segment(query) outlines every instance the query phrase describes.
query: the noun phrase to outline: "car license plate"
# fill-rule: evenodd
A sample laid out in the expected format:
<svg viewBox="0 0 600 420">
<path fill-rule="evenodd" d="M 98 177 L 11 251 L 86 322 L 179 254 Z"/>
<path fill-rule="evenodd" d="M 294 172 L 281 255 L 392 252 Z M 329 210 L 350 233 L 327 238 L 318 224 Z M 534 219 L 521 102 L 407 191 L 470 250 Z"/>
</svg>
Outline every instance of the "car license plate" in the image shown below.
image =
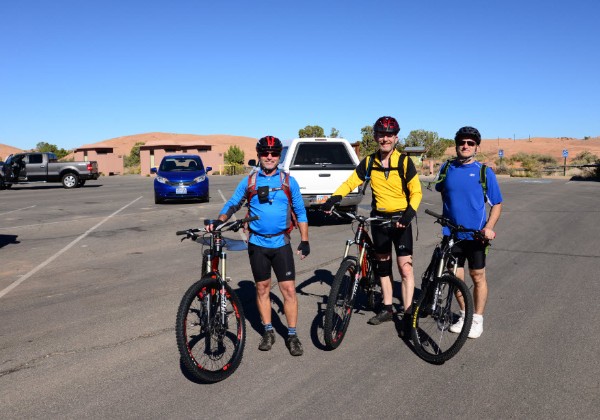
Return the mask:
<svg viewBox="0 0 600 420">
<path fill-rule="evenodd" d="M 322 204 L 326 202 L 326 200 L 330 198 L 330 195 L 317 195 L 315 200 L 312 202 L 315 204 Z"/>
<path fill-rule="evenodd" d="M 176 194 L 187 194 L 187 188 L 185 187 L 176 187 Z"/>
</svg>

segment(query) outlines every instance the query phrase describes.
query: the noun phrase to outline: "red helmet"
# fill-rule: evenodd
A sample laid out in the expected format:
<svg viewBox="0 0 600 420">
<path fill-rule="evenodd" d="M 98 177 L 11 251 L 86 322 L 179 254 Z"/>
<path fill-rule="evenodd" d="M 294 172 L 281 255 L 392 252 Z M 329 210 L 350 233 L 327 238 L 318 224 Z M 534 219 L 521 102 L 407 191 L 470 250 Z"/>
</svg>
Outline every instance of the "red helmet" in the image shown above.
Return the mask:
<svg viewBox="0 0 600 420">
<path fill-rule="evenodd" d="M 375 123 L 373 127 L 374 132 L 392 133 L 396 136 L 400 130 L 400 126 L 395 118 L 388 116 L 383 116 L 378 119 Z"/>
<path fill-rule="evenodd" d="M 466 126 L 459 129 L 456 133 L 455 138 L 455 142 L 459 142 L 461 140 L 466 139 L 470 139 L 474 140 L 479 146 L 481 142 L 481 137 L 480 133 L 475 127 Z"/>
<path fill-rule="evenodd" d="M 277 152 L 281 153 L 283 147 L 281 141 L 277 137 L 271 136 L 265 136 L 258 141 L 256 146 L 256 150 L 258 153 L 269 152 Z"/>
</svg>

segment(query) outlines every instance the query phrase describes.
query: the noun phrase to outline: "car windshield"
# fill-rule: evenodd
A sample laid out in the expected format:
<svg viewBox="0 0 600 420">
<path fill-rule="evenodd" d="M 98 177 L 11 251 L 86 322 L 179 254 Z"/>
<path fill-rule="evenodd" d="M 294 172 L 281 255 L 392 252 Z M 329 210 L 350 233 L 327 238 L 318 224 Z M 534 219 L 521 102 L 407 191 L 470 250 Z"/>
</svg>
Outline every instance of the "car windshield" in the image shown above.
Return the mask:
<svg viewBox="0 0 600 420">
<path fill-rule="evenodd" d="M 182 171 L 198 171 L 204 169 L 202 163 L 199 159 L 189 158 L 165 158 L 161 163 L 159 170 L 163 172 Z"/>
<path fill-rule="evenodd" d="M 293 166 L 314 166 L 314 165 L 354 169 L 355 165 L 350 155 L 342 143 L 327 143 L 300 143 L 293 158 L 292 163 Z"/>
</svg>

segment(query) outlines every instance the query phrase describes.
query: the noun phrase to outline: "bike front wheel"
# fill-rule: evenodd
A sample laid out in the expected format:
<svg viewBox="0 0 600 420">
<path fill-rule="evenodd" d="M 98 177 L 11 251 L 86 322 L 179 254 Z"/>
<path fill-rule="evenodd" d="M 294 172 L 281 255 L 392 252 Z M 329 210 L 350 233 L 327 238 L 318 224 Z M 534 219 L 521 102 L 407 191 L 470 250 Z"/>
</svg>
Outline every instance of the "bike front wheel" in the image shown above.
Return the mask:
<svg viewBox="0 0 600 420">
<path fill-rule="evenodd" d="M 353 294 L 357 270 L 357 264 L 355 260 L 349 258 L 343 260 L 334 278 L 328 299 L 325 317 L 324 328 L 324 338 L 327 348 L 332 349 L 336 349 L 342 342 L 349 324 L 353 309 L 355 297 Z"/>
<path fill-rule="evenodd" d="M 426 283 L 414 307 L 412 323 L 412 338 L 416 353 L 423 359 L 432 363 L 442 363 L 456 355 L 467 339 L 472 322 L 473 310 L 473 300 L 466 284 L 455 276 L 449 273 L 432 282 Z M 465 315 L 460 329 L 460 307 L 457 299 L 462 295 L 465 306 Z M 450 329 L 455 324 L 454 329 Z"/>
<path fill-rule="evenodd" d="M 242 359 L 246 336 L 245 321 L 242 307 L 237 296 L 226 282 L 224 297 L 221 292 L 221 284 L 219 280 L 209 276 L 205 276 L 189 288 L 184 295 L 178 309 L 176 321 L 176 333 L 177 343 L 182 363 L 189 373 L 197 380 L 210 383 L 224 380 L 236 371 Z"/>
</svg>

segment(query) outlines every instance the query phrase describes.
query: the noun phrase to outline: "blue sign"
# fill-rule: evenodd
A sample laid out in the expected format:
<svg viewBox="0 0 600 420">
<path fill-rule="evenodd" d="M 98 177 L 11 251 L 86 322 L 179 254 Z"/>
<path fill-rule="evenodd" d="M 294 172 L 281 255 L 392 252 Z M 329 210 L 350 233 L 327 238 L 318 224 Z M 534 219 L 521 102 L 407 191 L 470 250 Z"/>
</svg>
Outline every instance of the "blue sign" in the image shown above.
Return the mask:
<svg viewBox="0 0 600 420">
<path fill-rule="evenodd" d="M 499 149 L 498 154 L 499 157 L 502 158 L 504 154 L 503 149 Z"/>
<path fill-rule="evenodd" d="M 563 149 L 562 154 L 562 155 L 564 158 L 568 157 L 568 151 L 567 149 Z"/>
</svg>

